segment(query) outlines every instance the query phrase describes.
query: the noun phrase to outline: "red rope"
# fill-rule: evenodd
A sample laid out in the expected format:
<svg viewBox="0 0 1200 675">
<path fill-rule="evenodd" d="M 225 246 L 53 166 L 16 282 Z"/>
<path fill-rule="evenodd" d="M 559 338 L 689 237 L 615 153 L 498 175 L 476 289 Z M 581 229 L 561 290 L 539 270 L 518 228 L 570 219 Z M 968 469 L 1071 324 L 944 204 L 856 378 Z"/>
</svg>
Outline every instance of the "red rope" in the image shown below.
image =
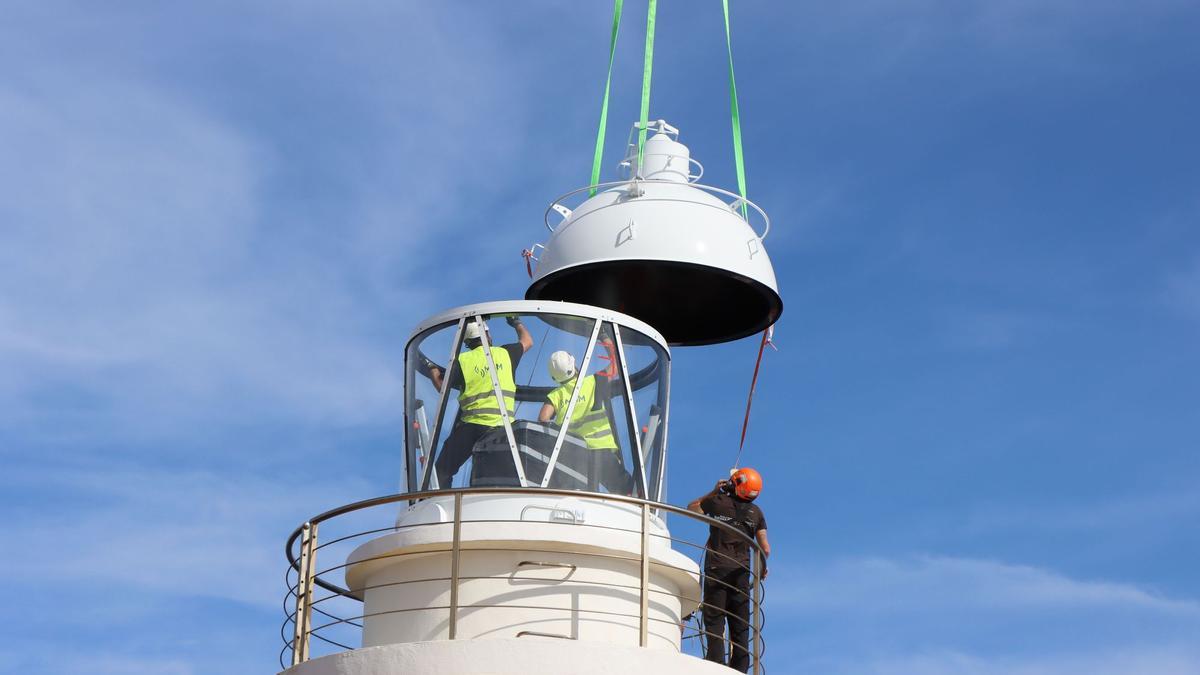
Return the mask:
<svg viewBox="0 0 1200 675">
<path fill-rule="evenodd" d="M 742 452 L 748 428 L 753 398 L 765 348 L 771 342 L 771 326 L 763 331 L 762 338 L 756 361 L 749 392 L 744 420 L 742 428 L 737 460 L 735 460 L 734 467 L 736 468 Z"/>
<path fill-rule="evenodd" d="M 531 260 L 533 256 L 533 252 L 528 249 L 523 249 L 522 256 L 524 257 L 528 275 L 532 280 L 533 274 Z"/>
</svg>

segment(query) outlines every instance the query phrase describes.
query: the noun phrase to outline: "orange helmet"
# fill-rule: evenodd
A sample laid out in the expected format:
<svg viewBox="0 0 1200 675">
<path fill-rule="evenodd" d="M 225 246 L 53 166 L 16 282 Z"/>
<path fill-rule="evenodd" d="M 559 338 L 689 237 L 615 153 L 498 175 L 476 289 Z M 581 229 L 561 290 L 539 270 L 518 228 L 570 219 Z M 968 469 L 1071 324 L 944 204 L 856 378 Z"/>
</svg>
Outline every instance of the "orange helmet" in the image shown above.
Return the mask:
<svg viewBox="0 0 1200 675">
<path fill-rule="evenodd" d="M 759 496 L 762 489 L 763 482 L 762 478 L 758 472 L 751 468 L 742 468 L 733 473 L 730 480 L 738 497 L 747 500 L 752 500 Z"/>
</svg>

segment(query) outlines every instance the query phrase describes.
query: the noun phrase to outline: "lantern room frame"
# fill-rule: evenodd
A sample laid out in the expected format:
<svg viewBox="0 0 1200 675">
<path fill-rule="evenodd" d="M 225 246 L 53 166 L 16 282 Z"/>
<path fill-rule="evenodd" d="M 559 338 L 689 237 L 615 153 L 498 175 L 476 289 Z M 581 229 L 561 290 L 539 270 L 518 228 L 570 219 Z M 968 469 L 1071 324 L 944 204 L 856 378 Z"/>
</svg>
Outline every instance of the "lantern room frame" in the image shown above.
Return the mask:
<svg viewBox="0 0 1200 675">
<path fill-rule="evenodd" d="M 635 497 L 657 501 L 664 499 L 670 392 L 670 350 L 662 335 L 647 323 L 615 311 L 577 303 L 530 300 L 507 300 L 467 305 L 445 311 L 421 321 L 410 336 L 405 348 L 405 447 L 402 489 L 408 493 L 449 487 L 438 485 L 434 465 L 447 437 L 455 421 L 446 416 L 452 394 L 448 377 L 442 384 L 435 409 L 431 411 L 416 394 L 421 365 L 415 358 L 445 358 L 447 369 L 455 362 L 465 341 L 465 330 L 469 322 L 533 315 L 569 334 L 588 338 L 562 426 L 557 429 L 553 448 L 546 459 L 544 473 L 539 481 L 527 475 L 524 465 L 527 460 L 513 430 L 517 422 L 504 405 L 500 405 L 501 426 L 520 488 L 550 488 L 557 471 L 569 471 L 561 462 L 564 444 L 570 436 L 571 420 L 593 353 L 599 342 L 602 326 L 610 326 L 615 349 L 615 375 L 610 381 L 616 388 L 612 401 L 623 401 L 618 415 L 614 410 L 614 422 L 626 425 Z M 657 420 L 639 420 L 634 393 L 655 384 L 660 386 Z M 435 333 L 453 328 L 450 354 L 425 354 L 420 351 L 421 342 Z M 495 339 L 482 330 L 481 339 L 496 401 L 505 400 L 491 351 Z M 651 365 L 636 371 L 628 367 L 626 347 L 630 345 L 651 346 L 656 356 Z M 546 387 L 516 384 L 516 401 L 535 402 L 545 400 Z"/>
</svg>

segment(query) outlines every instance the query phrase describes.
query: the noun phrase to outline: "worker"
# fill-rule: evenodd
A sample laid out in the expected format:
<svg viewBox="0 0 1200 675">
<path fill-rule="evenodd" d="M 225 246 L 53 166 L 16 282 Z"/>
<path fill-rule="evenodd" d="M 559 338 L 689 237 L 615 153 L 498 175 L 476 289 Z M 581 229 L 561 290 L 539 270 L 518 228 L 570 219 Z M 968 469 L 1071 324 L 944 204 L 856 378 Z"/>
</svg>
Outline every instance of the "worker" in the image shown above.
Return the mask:
<svg viewBox="0 0 1200 675">
<path fill-rule="evenodd" d="M 751 595 L 750 543 L 746 539 L 714 524 L 710 528 L 705 554 L 702 616 L 706 638 L 705 658 L 746 673 L 750 667 L 749 646 Z M 756 542 L 759 553 L 759 579 L 767 579 L 766 558 L 770 553 L 765 516 L 760 508 L 753 503 L 762 490 L 762 478 L 754 469 L 742 468 L 732 473 L 730 479 L 719 481 L 711 492 L 691 502 L 687 507 L 690 511 L 708 516 L 731 526 Z M 726 661 L 725 635 L 727 623 L 730 647 Z"/>
<path fill-rule="evenodd" d="M 541 409 L 538 418 L 540 422 L 563 426 L 569 403 L 578 382 L 579 394 L 572 411 L 568 432 L 583 438 L 588 449 L 598 454 L 593 455 L 596 472 L 593 478 L 611 492 L 628 495 L 633 492 L 633 480 L 621 463 L 620 450 L 610 422 L 606 403 L 611 397 L 612 380 L 588 374 L 579 381 L 575 358 L 568 352 L 559 350 L 551 354 L 548 363 L 549 376 L 560 385 L 551 391 Z"/>
<path fill-rule="evenodd" d="M 444 380 L 442 371 L 433 363 L 423 364 L 438 392 L 447 382 L 451 388 L 459 390 L 458 398 L 459 410 L 452 429 L 436 459 L 435 466 L 439 489 L 449 488 L 454 475 L 470 457 L 476 442 L 490 432 L 503 426 L 503 420 L 481 335 L 485 333 L 491 346 L 490 352 L 508 416 L 513 417 L 516 388 L 514 374 L 523 354 L 533 346 L 533 338 L 518 316 L 508 316 L 505 320 L 515 330 L 518 341 L 500 346 L 494 345 L 486 323 L 480 318 L 469 320 L 464 327 L 464 344 L 467 350 L 460 353 L 451 366 L 448 380 Z"/>
</svg>

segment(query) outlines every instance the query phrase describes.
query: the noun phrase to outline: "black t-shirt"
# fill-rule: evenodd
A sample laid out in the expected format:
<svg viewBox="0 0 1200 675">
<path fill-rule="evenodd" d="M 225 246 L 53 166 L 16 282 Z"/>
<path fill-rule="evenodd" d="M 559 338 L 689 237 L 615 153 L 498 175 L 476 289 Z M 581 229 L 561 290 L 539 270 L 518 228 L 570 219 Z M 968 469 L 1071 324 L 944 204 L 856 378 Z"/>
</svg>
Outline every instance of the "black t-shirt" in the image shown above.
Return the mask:
<svg viewBox="0 0 1200 675">
<path fill-rule="evenodd" d="M 720 492 L 701 499 L 700 506 L 705 514 L 741 530 L 753 540 L 757 532 L 767 528 L 765 517 L 761 509 L 753 503 L 730 495 L 724 492 Z M 749 547 L 745 541 L 722 528 L 711 526 L 707 546 L 705 569 L 735 569 L 739 567 L 749 567 Z"/>
<path fill-rule="evenodd" d="M 501 346 L 501 348 L 507 351 L 511 360 L 514 379 L 517 368 L 522 356 L 525 352 L 524 347 L 519 343 L 512 343 Z M 459 361 L 456 357 L 451 367 L 448 381 L 450 388 L 462 390 L 465 386 Z"/>
</svg>

